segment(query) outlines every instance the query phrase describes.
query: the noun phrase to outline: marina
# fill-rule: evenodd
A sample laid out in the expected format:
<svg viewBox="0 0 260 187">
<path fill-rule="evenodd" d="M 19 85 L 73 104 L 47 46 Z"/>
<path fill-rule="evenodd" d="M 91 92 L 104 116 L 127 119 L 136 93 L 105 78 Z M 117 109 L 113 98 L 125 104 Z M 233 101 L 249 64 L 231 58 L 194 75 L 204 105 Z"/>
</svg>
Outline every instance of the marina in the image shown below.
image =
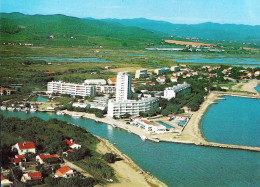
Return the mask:
<svg viewBox="0 0 260 187">
<path fill-rule="evenodd" d="M 164 182 L 169 186 L 183 185 L 186 186 L 223 186 L 231 184 L 235 186 L 258 186 L 259 182 L 257 178 L 257 171 L 260 166 L 258 161 L 259 154 L 260 153 L 240 150 L 223 149 L 217 148 L 191 145 L 168 143 L 161 142 L 159 143 L 148 141 L 143 142 L 140 137 L 126 131 L 116 128 L 108 128 L 109 126 L 103 123 L 97 123 L 93 120 L 85 118 L 73 118 L 67 115 L 62 116 L 52 113 L 48 113 L 38 112 L 25 114 L 24 112 L 20 112 L 2 111 L 2 114 L 7 117 L 19 117 L 23 119 L 36 116 L 46 120 L 51 118 L 55 118 L 84 127 L 90 132 L 96 135 L 109 140 L 111 142 L 116 143 L 116 147 L 121 151 L 133 159 L 140 167 L 146 171 L 150 171 L 152 175 L 153 175 Z M 219 169 L 217 173 L 215 172 L 216 168 Z M 159 137 L 154 135 L 153 138 L 157 138 Z M 221 161 L 222 165 L 218 165 Z M 159 163 L 161 167 L 157 167 Z M 163 158 L 161 153 L 164 153 Z"/>
</svg>

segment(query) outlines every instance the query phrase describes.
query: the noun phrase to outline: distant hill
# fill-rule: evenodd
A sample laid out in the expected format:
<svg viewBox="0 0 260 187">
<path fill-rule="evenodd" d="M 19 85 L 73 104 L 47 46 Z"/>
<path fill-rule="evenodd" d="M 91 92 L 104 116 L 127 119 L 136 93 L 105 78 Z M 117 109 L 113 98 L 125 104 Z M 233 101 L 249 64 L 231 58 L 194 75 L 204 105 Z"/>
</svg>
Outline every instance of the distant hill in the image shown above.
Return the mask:
<svg viewBox="0 0 260 187">
<path fill-rule="evenodd" d="M 0 13 L 1 35 L 1 42 L 25 42 L 44 45 L 88 45 L 93 46 L 97 45 L 115 47 L 120 47 L 143 46 L 148 42 L 160 41 L 161 37 L 160 33 L 155 33 L 142 28 L 131 26 L 125 26 L 118 23 L 110 23 L 98 20 L 82 19 L 58 14 L 56 15 L 26 15 L 19 13 Z"/>
<path fill-rule="evenodd" d="M 174 36 L 185 37 L 190 37 L 190 38 L 194 37 L 206 40 L 208 39 L 214 41 L 219 41 L 217 40 L 224 41 L 222 40 L 231 41 L 256 43 L 260 44 L 260 25 L 254 26 L 245 25 L 225 24 L 221 24 L 213 23 L 209 22 L 200 24 L 173 24 L 168 22 L 162 21 L 157 21 L 141 18 L 135 19 L 105 19 L 101 20 L 111 23 L 119 23 L 126 26 L 134 26 L 158 32 L 166 33 Z"/>
</svg>

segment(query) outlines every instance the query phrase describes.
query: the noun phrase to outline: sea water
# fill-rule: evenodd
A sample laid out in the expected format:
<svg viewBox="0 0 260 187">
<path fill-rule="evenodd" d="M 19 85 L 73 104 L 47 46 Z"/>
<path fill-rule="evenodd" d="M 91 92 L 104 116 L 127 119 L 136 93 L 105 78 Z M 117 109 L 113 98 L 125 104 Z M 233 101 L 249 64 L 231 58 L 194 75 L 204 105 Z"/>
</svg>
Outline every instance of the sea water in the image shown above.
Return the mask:
<svg viewBox="0 0 260 187">
<path fill-rule="evenodd" d="M 225 100 L 220 100 L 216 102 L 218 103 L 212 105 L 204 116 L 201 122 L 201 126 L 204 137 L 209 141 L 214 142 L 229 144 L 241 145 L 254 146 L 260 147 L 260 100 L 240 97 L 224 96 Z"/>
<path fill-rule="evenodd" d="M 18 117 L 25 119 L 34 116 L 47 120 L 51 118 L 55 118 L 84 127 L 91 133 L 107 139 L 112 143 L 116 143 L 116 147 L 134 160 L 140 167 L 149 172 L 163 182 L 170 186 L 260 186 L 259 173 L 260 164 L 259 159 L 260 153 L 241 150 L 234 150 L 200 146 L 169 143 L 157 143 L 149 141 L 142 141 L 140 137 L 118 128 L 113 128 L 109 125 L 84 118 L 74 118 L 66 115 L 62 116 L 51 113 L 36 112 L 27 114 L 22 112 L 18 112 L 2 111 L 2 114 L 7 117 Z"/>
</svg>

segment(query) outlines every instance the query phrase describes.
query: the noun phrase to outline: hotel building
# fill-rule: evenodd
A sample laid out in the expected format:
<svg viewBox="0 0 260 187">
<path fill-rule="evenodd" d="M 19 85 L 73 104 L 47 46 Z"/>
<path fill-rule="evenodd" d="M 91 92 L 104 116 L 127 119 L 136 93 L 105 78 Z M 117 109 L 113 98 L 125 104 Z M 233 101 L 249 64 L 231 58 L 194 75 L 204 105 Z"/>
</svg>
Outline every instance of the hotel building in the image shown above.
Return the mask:
<svg viewBox="0 0 260 187">
<path fill-rule="evenodd" d="M 67 83 L 60 81 L 51 81 L 53 82 L 48 82 L 47 87 L 47 92 L 50 93 L 68 94 L 74 96 L 80 96 L 85 97 L 94 96 L 95 94 L 95 86 L 87 85 L 83 84 Z"/>
<path fill-rule="evenodd" d="M 128 72 L 119 72 L 117 76 L 116 95 L 116 100 L 109 100 L 108 105 L 108 115 L 111 117 L 119 117 L 126 114 L 127 113 L 133 116 L 137 116 L 141 112 L 149 112 L 151 109 L 158 108 L 158 99 L 153 97 L 149 98 L 143 98 L 139 100 L 129 100 L 129 99 L 131 95 L 131 82 L 132 78 L 130 73 Z"/>
<path fill-rule="evenodd" d="M 142 78 L 146 78 L 147 77 L 147 73 L 148 73 L 146 69 L 140 69 L 142 70 L 136 70 L 135 77 L 135 78 L 139 79 Z"/>
<path fill-rule="evenodd" d="M 178 95 L 176 94 L 182 93 L 186 93 L 191 92 L 191 85 L 186 83 L 185 81 L 183 84 L 178 84 L 177 86 L 169 87 L 164 90 L 164 98 L 165 98 L 169 100 L 172 98 L 174 98 Z"/>
</svg>

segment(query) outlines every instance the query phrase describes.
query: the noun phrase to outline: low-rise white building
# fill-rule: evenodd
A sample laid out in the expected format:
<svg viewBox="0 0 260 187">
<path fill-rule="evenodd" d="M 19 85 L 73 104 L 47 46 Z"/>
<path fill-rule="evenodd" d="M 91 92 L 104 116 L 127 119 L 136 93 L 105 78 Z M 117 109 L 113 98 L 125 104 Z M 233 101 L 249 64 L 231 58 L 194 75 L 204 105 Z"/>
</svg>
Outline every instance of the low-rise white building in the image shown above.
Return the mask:
<svg viewBox="0 0 260 187">
<path fill-rule="evenodd" d="M 139 100 L 128 100 L 117 102 L 113 100 L 109 100 L 108 105 L 108 115 L 111 117 L 119 117 L 124 115 L 127 113 L 133 116 L 138 116 L 140 112 L 148 112 L 153 109 L 157 109 L 159 105 L 158 102 L 158 98 L 151 97 L 149 98 L 142 98 Z"/>
<path fill-rule="evenodd" d="M 18 143 L 12 146 L 12 149 L 16 148 L 18 152 L 19 155 L 23 155 L 27 153 L 36 153 L 36 148 L 34 142 L 25 142 L 21 143 Z"/>
<path fill-rule="evenodd" d="M 164 98 L 165 98 L 169 100 L 172 98 L 175 98 L 176 97 L 178 93 L 186 93 L 191 92 L 191 85 L 185 82 L 182 84 L 178 84 L 177 86 L 169 87 L 164 90 Z"/>
<path fill-rule="evenodd" d="M 67 178 L 74 176 L 74 172 L 73 169 L 72 169 L 68 166 L 64 166 L 60 168 L 56 171 L 55 176 L 55 178 L 60 178 L 58 177 Z"/>
<path fill-rule="evenodd" d="M 97 85 L 96 88 L 96 93 L 104 93 L 105 94 L 116 93 L 116 86 L 110 85 Z"/>
<path fill-rule="evenodd" d="M 106 85 L 106 80 L 104 79 L 86 79 L 84 82 L 84 84 L 89 85 Z"/>
<path fill-rule="evenodd" d="M 95 94 L 95 86 L 82 84 L 68 83 L 66 83 L 61 81 L 55 82 L 57 81 L 51 81 L 53 82 L 48 82 L 47 87 L 47 92 L 49 93 L 53 93 L 68 94 L 74 96 L 80 96 L 85 97 L 94 96 Z"/>
<path fill-rule="evenodd" d="M 134 123 L 140 126 L 146 130 L 146 131 L 150 131 L 158 133 L 162 133 L 166 132 L 167 128 L 166 127 L 155 122 L 142 119 L 137 119 L 133 121 L 135 122 Z"/>
<path fill-rule="evenodd" d="M 162 84 L 166 82 L 166 77 L 160 76 L 156 79 L 157 82 Z"/>
<path fill-rule="evenodd" d="M 81 147 L 81 145 L 74 142 L 73 142 L 72 138 L 71 140 L 66 140 L 68 139 L 62 141 L 66 142 L 71 149 L 80 149 Z"/>
</svg>

